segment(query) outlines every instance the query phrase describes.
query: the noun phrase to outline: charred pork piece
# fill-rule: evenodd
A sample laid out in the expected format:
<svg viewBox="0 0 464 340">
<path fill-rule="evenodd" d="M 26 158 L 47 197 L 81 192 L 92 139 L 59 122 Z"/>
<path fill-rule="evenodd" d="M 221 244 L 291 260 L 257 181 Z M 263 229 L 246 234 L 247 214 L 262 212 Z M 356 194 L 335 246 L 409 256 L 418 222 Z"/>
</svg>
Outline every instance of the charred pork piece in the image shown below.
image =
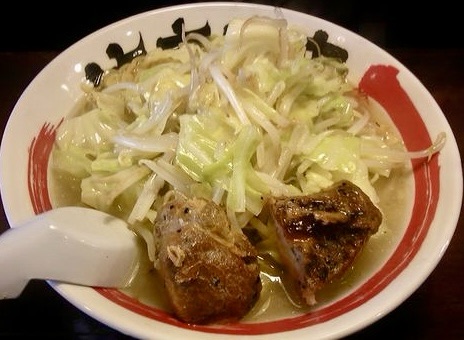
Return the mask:
<svg viewBox="0 0 464 340">
<path fill-rule="evenodd" d="M 308 305 L 314 305 L 316 301 L 315 294 L 327 284 L 341 277 L 351 266 L 370 236 L 377 232 L 382 220 L 382 215 L 380 211 L 360 188 L 348 181 L 341 181 L 318 193 L 306 196 L 296 197 L 273 198 L 270 202 L 270 211 L 275 223 L 279 241 L 278 246 L 284 263 L 292 275 L 297 279 L 302 296 Z"/>
<path fill-rule="evenodd" d="M 154 233 L 158 242 L 157 246 L 158 260 L 155 265 L 163 278 L 174 311 L 178 318 L 184 322 L 196 324 L 221 323 L 239 320 L 248 312 L 258 299 L 261 289 L 260 271 L 256 251 L 242 231 L 231 229 L 226 212 L 213 202 L 202 199 L 188 199 L 178 194 L 163 206 L 156 219 Z"/>
</svg>

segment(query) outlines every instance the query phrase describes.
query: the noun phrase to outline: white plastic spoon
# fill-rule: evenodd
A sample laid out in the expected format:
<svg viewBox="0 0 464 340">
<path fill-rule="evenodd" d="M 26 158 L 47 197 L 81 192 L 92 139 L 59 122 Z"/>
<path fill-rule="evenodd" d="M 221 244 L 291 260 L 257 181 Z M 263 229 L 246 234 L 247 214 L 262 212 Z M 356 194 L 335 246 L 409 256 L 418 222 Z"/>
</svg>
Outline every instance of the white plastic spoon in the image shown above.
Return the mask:
<svg viewBox="0 0 464 340">
<path fill-rule="evenodd" d="M 53 280 L 88 286 L 122 288 L 130 284 L 138 268 L 139 254 L 136 235 L 129 228 L 125 221 L 96 210 L 80 207 L 61 207 L 38 215 L 25 224 L 9 229 L 0 235 L 0 299 L 17 298 L 31 279 Z"/>
</svg>

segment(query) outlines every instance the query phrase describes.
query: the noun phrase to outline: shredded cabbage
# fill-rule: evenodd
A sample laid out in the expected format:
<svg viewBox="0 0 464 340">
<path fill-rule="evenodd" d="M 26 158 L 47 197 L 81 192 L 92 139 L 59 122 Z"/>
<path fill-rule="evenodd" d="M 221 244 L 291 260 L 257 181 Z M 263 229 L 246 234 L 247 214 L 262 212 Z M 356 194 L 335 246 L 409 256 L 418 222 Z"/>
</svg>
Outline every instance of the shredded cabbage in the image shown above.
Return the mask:
<svg viewBox="0 0 464 340">
<path fill-rule="evenodd" d="M 307 36 L 280 18 L 254 17 L 230 21 L 225 35 L 206 37 L 197 34 L 183 34 L 183 42 L 174 50 L 155 49 L 116 70 L 108 70 L 98 88 L 86 88 L 88 102 L 83 113 L 65 120 L 59 128 L 53 153 L 53 168 L 81 181 L 81 203 L 106 211 L 122 211 L 131 225 L 146 220 L 152 221 L 165 192 L 174 189 L 193 195 L 206 197 L 225 207 L 233 227 L 255 224 L 268 195 L 309 195 L 329 186 L 339 179 L 348 179 L 360 187 L 378 205 L 379 199 L 373 183 L 378 176 L 388 177 L 394 168 L 415 157 L 427 157 L 440 150 L 444 142 L 444 136 L 440 136 L 431 148 L 413 153 L 404 152 L 401 140 L 385 130 L 371 114 L 368 99 L 358 94 L 355 86 L 348 81 L 348 67 L 339 60 L 322 56 L 314 58 L 305 50 Z"/>
</svg>

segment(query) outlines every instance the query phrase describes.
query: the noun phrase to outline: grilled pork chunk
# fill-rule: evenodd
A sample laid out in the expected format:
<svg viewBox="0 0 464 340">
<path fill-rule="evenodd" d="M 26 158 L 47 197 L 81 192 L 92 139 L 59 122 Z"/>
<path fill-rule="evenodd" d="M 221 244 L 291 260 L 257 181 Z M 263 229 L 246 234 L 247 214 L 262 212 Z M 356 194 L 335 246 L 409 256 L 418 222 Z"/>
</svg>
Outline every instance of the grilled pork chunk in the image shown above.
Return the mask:
<svg viewBox="0 0 464 340">
<path fill-rule="evenodd" d="M 249 311 L 258 298 L 261 290 L 260 271 L 257 259 L 257 252 L 241 230 L 231 230 L 226 213 L 217 205 L 212 202 L 197 198 L 187 199 L 179 194 L 164 205 L 155 222 L 155 236 L 158 241 L 158 261 L 156 265 L 163 279 L 175 313 L 184 322 L 197 324 L 218 323 L 239 320 Z"/>
<path fill-rule="evenodd" d="M 314 305 L 316 301 L 315 294 L 328 283 L 342 276 L 351 265 L 371 235 L 376 233 L 382 221 L 382 215 L 380 211 L 360 188 L 348 181 L 340 181 L 329 188 L 313 195 L 298 197 L 289 197 L 275 198 L 270 201 L 270 211 L 275 223 L 279 242 L 278 246 L 285 265 L 297 280 L 302 296 L 308 305 Z"/>
</svg>

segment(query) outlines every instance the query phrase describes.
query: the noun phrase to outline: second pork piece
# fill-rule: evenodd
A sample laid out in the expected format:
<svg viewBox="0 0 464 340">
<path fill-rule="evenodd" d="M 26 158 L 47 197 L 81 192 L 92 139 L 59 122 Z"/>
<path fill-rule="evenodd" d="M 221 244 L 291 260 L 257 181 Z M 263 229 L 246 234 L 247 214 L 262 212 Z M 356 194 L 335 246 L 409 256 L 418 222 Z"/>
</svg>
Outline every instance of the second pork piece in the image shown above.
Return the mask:
<svg viewBox="0 0 464 340">
<path fill-rule="evenodd" d="M 326 285 L 336 279 L 341 277 L 352 264 L 364 245 L 372 234 L 376 233 L 382 221 L 382 215 L 380 211 L 360 188 L 348 181 L 339 181 L 332 186 L 316 194 L 298 197 L 286 197 L 271 199 L 270 204 L 270 210 L 275 223 L 279 242 L 278 244 L 284 263 L 298 282 L 301 293 L 308 305 L 314 305 L 316 301 L 315 294 Z"/>
</svg>

